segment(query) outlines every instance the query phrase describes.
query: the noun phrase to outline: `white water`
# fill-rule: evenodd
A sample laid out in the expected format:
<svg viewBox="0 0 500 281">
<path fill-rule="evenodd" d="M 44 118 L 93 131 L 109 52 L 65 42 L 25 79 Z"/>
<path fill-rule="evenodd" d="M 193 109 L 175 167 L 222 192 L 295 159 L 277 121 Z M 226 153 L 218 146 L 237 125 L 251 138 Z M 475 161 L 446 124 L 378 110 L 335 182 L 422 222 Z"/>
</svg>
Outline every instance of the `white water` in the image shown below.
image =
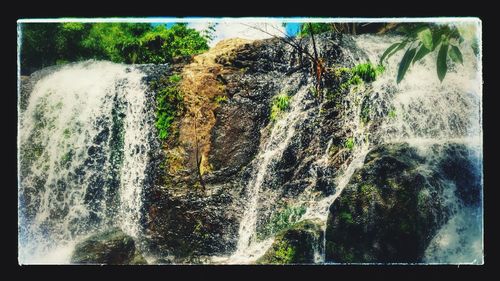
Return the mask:
<svg viewBox="0 0 500 281">
<path fill-rule="evenodd" d="M 330 196 L 318 198 L 316 194 L 305 200 L 309 207 L 300 220 L 311 219 L 320 221 L 325 230 L 330 206 L 346 187 L 353 173 L 363 165 L 365 157 L 373 145 L 384 143 L 398 143 L 405 142 L 417 148 L 426 156 L 431 145 L 441 143 L 462 143 L 472 147 L 478 147 L 479 159 L 482 159 L 481 80 L 480 64 L 468 45 L 463 50 L 464 65 L 456 65 L 449 70 L 443 82 L 438 81 L 435 68 L 436 59 L 435 54 L 428 55 L 424 60 L 412 66 L 400 84 L 395 83 L 397 68 L 404 52 L 392 56 L 385 73 L 366 89 L 362 88 L 352 91 L 346 98 L 341 119 L 342 127 L 351 132 L 355 143 L 351 156 L 340 166 L 340 170 L 335 180 L 335 192 Z M 472 219 L 461 212 L 457 212 L 450 221 L 436 236 L 426 253 L 426 262 L 450 263 L 468 263 L 482 261 L 482 216 L 478 215 Z M 280 157 L 294 131 L 289 129 L 284 140 L 277 148 L 268 146 L 260 150 L 258 168 L 255 173 L 256 177 L 248 186 L 251 201 L 244 215 L 240 229 L 237 251 L 230 260 L 240 263 L 250 263 L 264 253 L 271 244 L 269 239 L 260 244 L 252 240 L 255 235 L 260 186 L 265 175 L 269 172 L 271 158 Z M 398 39 L 374 36 L 359 36 L 354 39 L 359 48 L 366 52 L 371 62 L 376 65 L 384 50 Z M 362 124 L 360 119 L 362 95 L 371 100 L 369 116 L 371 120 L 384 119 L 377 127 L 371 129 L 372 123 Z M 316 183 L 317 170 L 327 167 L 330 161 L 328 153 L 331 143 L 329 142 L 324 155 L 315 162 L 311 171 L 311 190 Z M 292 122 L 300 112 L 296 109 L 281 121 Z M 324 253 L 315 253 L 315 262 L 324 262 Z M 274 129 L 270 139 L 276 138 L 276 133 L 282 134 L 279 127 Z M 472 221 L 476 224 L 465 231 L 466 223 Z M 395 112 L 395 116 L 387 117 L 388 110 Z M 462 233 L 468 233 L 464 238 L 458 235 Z M 314 194 L 308 190 L 304 194 Z"/>
<path fill-rule="evenodd" d="M 286 112 L 282 118 L 279 118 L 273 126 L 272 130 L 267 142 L 256 158 L 257 160 L 255 166 L 254 178 L 248 184 L 247 189 L 249 201 L 240 224 L 238 235 L 239 235 L 236 252 L 229 258 L 229 263 L 248 263 L 253 261 L 262 256 L 272 243 L 272 239 L 268 239 L 260 242 L 256 240 L 256 233 L 258 214 L 258 207 L 261 187 L 274 161 L 279 160 L 295 134 L 297 127 L 307 116 L 307 110 L 304 109 L 314 101 L 306 98 L 309 92 L 308 87 L 301 87 L 291 100 L 289 112 Z"/>
<path fill-rule="evenodd" d="M 145 87 L 141 80 L 145 75 L 132 67 L 106 62 L 90 62 L 67 65 L 44 77 L 37 82 L 29 98 L 27 110 L 20 115 L 19 154 L 21 162 L 31 159 L 19 173 L 19 264 L 46 263 L 68 263 L 71 252 L 76 242 L 95 231 L 114 225 L 121 227 L 128 235 L 137 236 L 139 231 L 139 220 L 149 141 L 146 136 L 151 129 L 147 117 Z M 111 138 L 113 129 L 123 135 L 123 143 Z M 123 151 L 122 162 L 116 159 Z"/>
</svg>

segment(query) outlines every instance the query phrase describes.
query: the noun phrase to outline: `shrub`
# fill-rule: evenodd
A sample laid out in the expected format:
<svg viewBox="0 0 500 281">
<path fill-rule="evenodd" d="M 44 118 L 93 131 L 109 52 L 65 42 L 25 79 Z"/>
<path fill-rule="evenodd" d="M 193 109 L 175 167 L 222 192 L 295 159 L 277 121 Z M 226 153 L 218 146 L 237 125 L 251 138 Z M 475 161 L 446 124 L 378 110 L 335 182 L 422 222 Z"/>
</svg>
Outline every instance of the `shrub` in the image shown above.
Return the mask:
<svg viewBox="0 0 500 281">
<path fill-rule="evenodd" d="M 162 140 L 166 140 L 170 133 L 170 129 L 175 117 L 183 110 L 183 97 L 178 85 L 181 79 L 181 75 L 174 74 L 164 79 L 160 79 L 158 83 L 153 83 L 152 88 L 157 92 L 156 101 L 156 120 L 155 124 L 158 131 L 158 137 Z"/>
</svg>

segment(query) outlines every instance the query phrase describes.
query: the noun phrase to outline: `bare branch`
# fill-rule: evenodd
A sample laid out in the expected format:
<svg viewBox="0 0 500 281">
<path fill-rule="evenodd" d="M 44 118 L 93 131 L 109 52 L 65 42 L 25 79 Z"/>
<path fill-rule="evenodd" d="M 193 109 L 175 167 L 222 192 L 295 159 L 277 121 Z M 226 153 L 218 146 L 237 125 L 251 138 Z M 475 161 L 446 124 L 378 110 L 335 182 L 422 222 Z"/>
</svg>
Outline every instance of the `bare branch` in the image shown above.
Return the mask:
<svg viewBox="0 0 500 281">
<path fill-rule="evenodd" d="M 294 38 L 285 34 L 285 37 L 279 37 L 261 28 L 242 23 L 244 25 L 251 28 L 262 32 L 273 37 L 274 38 L 282 40 L 284 42 L 292 47 L 297 51 L 300 53 L 306 54 L 311 60 L 315 59 L 313 55 L 312 55 L 308 52 L 301 46 L 294 42 Z"/>
</svg>

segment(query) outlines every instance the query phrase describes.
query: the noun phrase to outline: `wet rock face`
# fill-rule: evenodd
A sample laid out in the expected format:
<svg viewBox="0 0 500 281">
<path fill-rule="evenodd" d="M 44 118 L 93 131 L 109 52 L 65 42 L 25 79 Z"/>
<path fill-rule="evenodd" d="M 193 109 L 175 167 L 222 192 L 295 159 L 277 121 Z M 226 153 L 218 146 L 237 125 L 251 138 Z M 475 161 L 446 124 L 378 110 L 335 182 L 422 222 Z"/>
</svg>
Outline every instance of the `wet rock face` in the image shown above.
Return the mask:
<svg viewBox="0 0 500 281">
<path fill-rule="evenodd" d="M 426 248 L 437 231 L 460 206 L 468 206 L 479 203 L 476 199 L 480 197 L 479 178 L 471 175 L 474 161 L 473 153 L 463 145 L 454 144 L 434 145 L 430 150 L 422 154 L 407 144 L 389 144 L 374 148 L 366 157 L 364 166 L 353 174 L 350 182 L 330 208 L 326 233 L 326 261 L 337 262 L 421 262 Z M 462 174 L 471 176 L 473 183 L 458 176 Z M 453 166 L 453 172 L 442 173 L 443 169 L 450 170 Z"/>
<path fill-rule="evenodd" d="M 231 194 L 226 191 L 220 190 L 209 196 L 201 194 L 197 191 L 181 194 L 170 191 L 160 194 L 158 198 L 149 209 L 151 221 L 148 222 L 148 233 L 151 250 L 161 256 L 174 255 L 177 262 L 196 262 L 196 257 L 208 255 L 221 255 L 230 253 L 235 249 L 237 232 L 237 212 L 231 210 L 232 201 Z"/>
<path fill-rule="evenodd" d="M 216 61 L 226 67 L 236 70 L 222 77 L 229 102 L 216 110 L 216 123 L 212 131 L 211 148 L 209 159 L 221 179 L 228 180 L 220 177 L 230 177 L 243 170 L 255 157 L 262 141 L 261 130 L 269 124 L 271 101 L 274 96 L 288 87 L 296 88 L 310 84 L 312 62 L 309 58 L 281 40 L 275 39 L 270 39 L 247 44 L 229 56 L 218 57 Z M 312 162 L 308 157 L 320 152 L 319 148 L 324 146 L 335 130 L 335 125 L 331 117 L 336 115 L 332 106 L 326 106 L 322 116 L 308 115 L 308 120 L 297 129 L 297 134 L 278 167 L 282 171 L 276 175 L 283 175 L 283 179 L 277 179 L 275 186 L 287 185 L 284 189 L 296 192 L 302 192 L 305 178 Z M 332 34 L 323 34 L 317 37 L 317 47 L 320 55 L 324 60 L 325 66 L 342 63 L 346 60 L 338 44 L 348 44 L 349 38 L 342 38 Z M 313 54 L 311 40 L 303 40 L 299 47 Z M 287 84 L 293 80 L 294 86 Z"/>
<path fill-rule="evenodd" d="M 124 233 L 118 228 L 113 228 L 91 236 L 77 244 L 71 258 L 71 263 L 82 264 L 107 264 L 111 265 L 126 264 L 147 264 L 146 260 L 141 255 L 136 248 L 134 240 L 129 236 Z"/>
<path fill-rule="evenodd" d="M 153 187 L 147 203 L 148 221 L 145 225 L 150 233 L 152 248 L 161 253 L 180 257 L 179 263 L 197 256 L 231 254 L 235 249 L 238 237 L 239 224 L 247 201 L 246 186 L 253 177 L 256 156 L 268 138 L 272 129 L 270 117 L 273 96 L 287 90 L 290 96 L 295 95 L 299 89 L 313 87 L 312 63 L 309 58 L 281 40 L 269 39 L 242 45 L 231 52 L 219 55 L 214 59 L 221 69 L 217 76 L 227 100 L 214 109 L 215 123 L 210 133 L 210 149 L 207 156 L 210 169 L 203 176 L 208 189 L 204 192 L 195 191 L 195 181 L 177 177 L 162 187 Z M 264 179 L 263 194 L 272 193 L 286 201 L 292 201 L 314 182 L 313 188 L 324 194 L 330 194 L 334 191 L 333 177 L 335 166 L 314 169 L 315 161 L 324 155 L 328 140 L 333 139 L 336 146 L 345 138 L 345 131 L 339 130 L 335 118 L 338 114 L 334 104 L 326 104 L 320 113 L 315 102 L 308 105 L 311 109 L 297 125 L 293 136 L 282 157 L 273 162 L 272 172 Z M 318 50 L 325 66 L 342 65 L 350 68 L 355 63 L 342 52 L 340 45 L 352 43 L 349 39 L 330 34 L 323 34 L 317 37 Z M 258 225 L 262 225 L 271 215 L 273 208 L 270 204 L 260 204 Z M 311 41 L 304 39 L 300 44 L 308 53 L 313 53 Z M 311 170 L 316 170 L 317 180 L 311 181 Z M 307 99 L 312 102 L 316 97 L 309 93 Z"/>
</svg>

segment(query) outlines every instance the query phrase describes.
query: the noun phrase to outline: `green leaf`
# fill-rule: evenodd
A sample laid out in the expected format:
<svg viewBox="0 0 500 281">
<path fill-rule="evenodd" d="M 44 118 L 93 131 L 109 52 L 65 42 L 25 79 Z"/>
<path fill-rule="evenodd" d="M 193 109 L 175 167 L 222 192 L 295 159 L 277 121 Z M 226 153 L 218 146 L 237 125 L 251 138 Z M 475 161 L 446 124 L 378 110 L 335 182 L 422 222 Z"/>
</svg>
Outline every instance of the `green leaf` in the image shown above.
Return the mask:
<svg viewBox="0 0 500 281">
<path fill-rule="evenodd" d="M 474 40 L 471 45 L 471 47 L 475 55 L 478 56 L 479 54 L 479 47 L 478 40 Z"/>
<path fill-rule="evenodd" d="M 432 31 L 428 28 L 426 28 L 424 29 L 418 33 L 418 37 L 419 39 L 427 49 L 431 50 L 433 47 Z"/>
<path fill-rule="evenodd" d="M 463 66 L 463 57 L 461 52 L 457 46 L 452 45 L 450 50 L 449 53 L 450 58 L 455 62 L 460 62 Z"/>
<path fill-rule="evenodd" d="M 447 70 L 447 62 L 448 44 L 445 42 L 443 42 L 440 49 L 438 53 L 437 62 L 437 70 L 438 78 L 439 78 L 441 82 L 444 78 L 446 74 Z"/>
<path fill-rule="evenodd" d="M 434 51 L 438 46 L 441 43 L 443 35 L 443 31 L 441 30 L 435 30 L 432 35 L 433 45 L 431 51 Z"/>
<path fill-rule="evenodd" d="M 413 59 L 412 64 L 413 64 L 421 59 L 431 52 L 431 51 L 424 46 L 422 45 L 418 51 Z"/>
<path fill-rule="evenodd" d="M 416 48 L 412 48 L 412 49 L 407 50 L 402 59 L 399 66 L 397 78 L 397 83 L 400 83 L 409 67 L 414 57 L 416 52 Z"/>
<path fill-rule="evenodd" d="M 401 44 L 399 43 L 395 43 L 393 44 L 388 48 L 387 48 L 383 54 L 380 59 L 380 64 L 382 64 L 387 55 L 390 53 Z"/>
</svg>

